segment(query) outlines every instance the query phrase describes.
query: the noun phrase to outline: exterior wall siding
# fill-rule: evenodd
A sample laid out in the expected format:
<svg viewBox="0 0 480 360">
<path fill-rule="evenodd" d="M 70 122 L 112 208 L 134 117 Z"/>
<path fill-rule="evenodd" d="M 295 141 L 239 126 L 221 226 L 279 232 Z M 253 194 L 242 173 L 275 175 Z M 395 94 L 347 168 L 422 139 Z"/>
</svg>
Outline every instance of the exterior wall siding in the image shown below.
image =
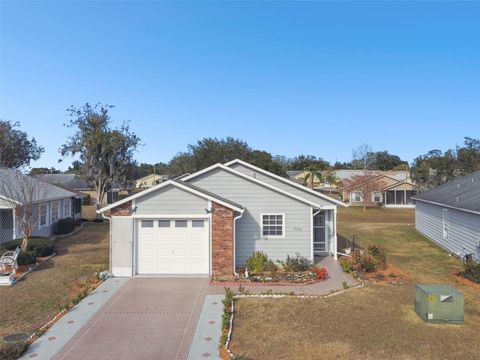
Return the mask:
<svg viewBox="0 0 480 360">
<path fill-rule="evenodd" d="M 188 181 L 193 184 L 243 205 L 245 209 L 243 217 L 236 221 L 236 265 L 243 265 L 253 252 L 259 250 L 266 252 L 272 260 L 283 260 L 288 254 L 292 255 L 297 252 L 306 257 L 311 258 L 312 243 L 311 237 L 312 233 L 311 224 L 312 213 L 310 205 L 304 203 L 221 169 L 216 169 Z M 285 238 L 269 238 L 261 235 L 260 217 L 262 213 L 280 213 L 285 214 Z"/>
<path fill-rule="evenodd" d="M 315 203 L 320 205 L 327 206 L 336 206 L 336 204 L 301 189 L 293 185 L 290 185 L 273 177 L 267 175 L 260 172 L 257 172 L 250 168 L 238 163 L 231 164 L 229 167 L 237 171 L 257 179 L 298 196 Z"/>
<path fill-rule="evenodd" d="M 112 216 L 110 224 L 111 247 L 110 245 L 111 252 L 110 256 L 111 262 L 111 271 L 116 276 L 132 276 L 133 272 L 133 250 L 134 228 L 134 221 L 132 217 L 128 216 Z"/>
<path fill-rule="evenodd" d="M 136 214 L 141 215 L 177 214 L 205 214 L 209 202 L 203 198 L 182 189 L 177 188 L 173 186 L 167 186 L 169 187 L 157 190 L 137 199 L 135 204 L 136 206 Z"/>
<path fill-rule="evenodd" d="M 448 208 L 448 239 L 444 239 L 443 234 L 443 207 L 436 205 L 418 201 L 416 203 L 416 227 L 418 231 L 438 244 L 450 252 L 462 258 L 466 254 L 471 253 L 475 254 L 478 260 L 480 260 L 480 248 L 478 247 L 480 239 L 480 215 L 470 213 Z"/>
</svg>

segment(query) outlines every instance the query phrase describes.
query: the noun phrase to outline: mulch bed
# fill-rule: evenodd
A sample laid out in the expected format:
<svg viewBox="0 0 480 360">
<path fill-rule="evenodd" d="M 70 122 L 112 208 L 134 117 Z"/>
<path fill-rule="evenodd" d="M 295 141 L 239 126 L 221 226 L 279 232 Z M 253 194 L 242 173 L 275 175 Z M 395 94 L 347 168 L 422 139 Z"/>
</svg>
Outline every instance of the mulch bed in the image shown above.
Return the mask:
<svg viewBox="0 0 480 360">
<path fill-rule="evenodd" d="M 460 270 L 460 271 L 454 273 L 454 276 L 457 282 L 463 285 L 476 289 L 480 290 L 480 284 L 474 282 L 462 276 L 461 273 L 464 270 Z"/>
<path fill-rule="evenodd" d="M 267 272 L 259 274 L 250 274 L 249 278 L 247 278 L 242 274 L 238 276 L 218 276 L 212 277 L 211 282 L 212 285 L 238 285 L 261 286 L 269 285 L 282 286 L 299 286 L 308 285 L 324 281 L 324 279 L 318 279 L 316 274 L 310 271 L 289 273 L 279 271 L 275 272 Z"/>
<path fill-rule="evenodd" d="M 364 280 L 371 282 L 378 283 L 400 284 L 405 282 L 411 277 L 408 273 L 404 271 L 390 263 L 387 263 L 384 269 L 380 268 L 373 272 L 365 273 L 363 274 Z"/>
</svg>

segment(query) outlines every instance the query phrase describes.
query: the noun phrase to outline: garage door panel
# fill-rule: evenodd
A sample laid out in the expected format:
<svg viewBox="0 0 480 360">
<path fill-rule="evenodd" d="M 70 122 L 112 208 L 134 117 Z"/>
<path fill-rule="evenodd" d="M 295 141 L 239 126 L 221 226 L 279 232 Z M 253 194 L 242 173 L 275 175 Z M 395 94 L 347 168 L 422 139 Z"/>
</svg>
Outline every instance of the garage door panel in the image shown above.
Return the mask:
<svg viewBox="0 0 480 360">
<path fill-rule="evenodd" d="M 192 227 L 192 223 L 189 219 L 187 227 L 158 227 L 158 222 L 154 221 L 154 226 L 143 228 L 139 225 L 138 238 L 138 274 L 209 274 L 209 229 L 207 220 L 204 221 L 204 227 Z M 171 223 L 176 224 L 173 220 Z"/>
</svg>

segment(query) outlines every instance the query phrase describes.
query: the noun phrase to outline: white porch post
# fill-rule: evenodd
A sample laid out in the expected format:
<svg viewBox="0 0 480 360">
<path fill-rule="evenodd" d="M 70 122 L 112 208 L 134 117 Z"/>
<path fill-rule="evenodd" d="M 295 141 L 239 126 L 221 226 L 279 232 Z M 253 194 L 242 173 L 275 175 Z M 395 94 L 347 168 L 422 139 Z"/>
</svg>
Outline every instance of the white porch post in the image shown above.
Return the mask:
<svg viewBox="0 0 480 360">
<path fill-rule="evenodd" d="M 334 250 L 333 252 L 335 261 L 336 260 L 338 260 L 337 249 L 338 245 L 337 247 L 337 209 L 335 206 L 334 211 L 333 227 L 334 237 Z"/>
</svg>

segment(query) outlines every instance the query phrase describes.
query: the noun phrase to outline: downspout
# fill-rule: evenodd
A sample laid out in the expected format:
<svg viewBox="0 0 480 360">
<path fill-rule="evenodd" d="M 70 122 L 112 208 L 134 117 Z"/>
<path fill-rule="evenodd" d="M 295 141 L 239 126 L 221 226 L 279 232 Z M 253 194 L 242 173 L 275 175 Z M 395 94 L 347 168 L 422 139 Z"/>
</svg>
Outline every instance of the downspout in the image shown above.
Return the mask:
<svg viewBox="0 0 480 360">
<path fill-rule="evenodd" d="M 108 216 L 107 217 L 103 211 L 101 214 L 103 218 L 109 221 L 109 268 L 110 274 L 112 271 L 112 224 L 111 217 Z"/>
<path fill-rule="evenodd" d="M 236 272 L 236 221 L 243 217 L 244 212 L 245 210 L 243 209 L 239 215 L 233 219 L 233 274 L 236 276 L 240 275 Z"/>
</svg>

